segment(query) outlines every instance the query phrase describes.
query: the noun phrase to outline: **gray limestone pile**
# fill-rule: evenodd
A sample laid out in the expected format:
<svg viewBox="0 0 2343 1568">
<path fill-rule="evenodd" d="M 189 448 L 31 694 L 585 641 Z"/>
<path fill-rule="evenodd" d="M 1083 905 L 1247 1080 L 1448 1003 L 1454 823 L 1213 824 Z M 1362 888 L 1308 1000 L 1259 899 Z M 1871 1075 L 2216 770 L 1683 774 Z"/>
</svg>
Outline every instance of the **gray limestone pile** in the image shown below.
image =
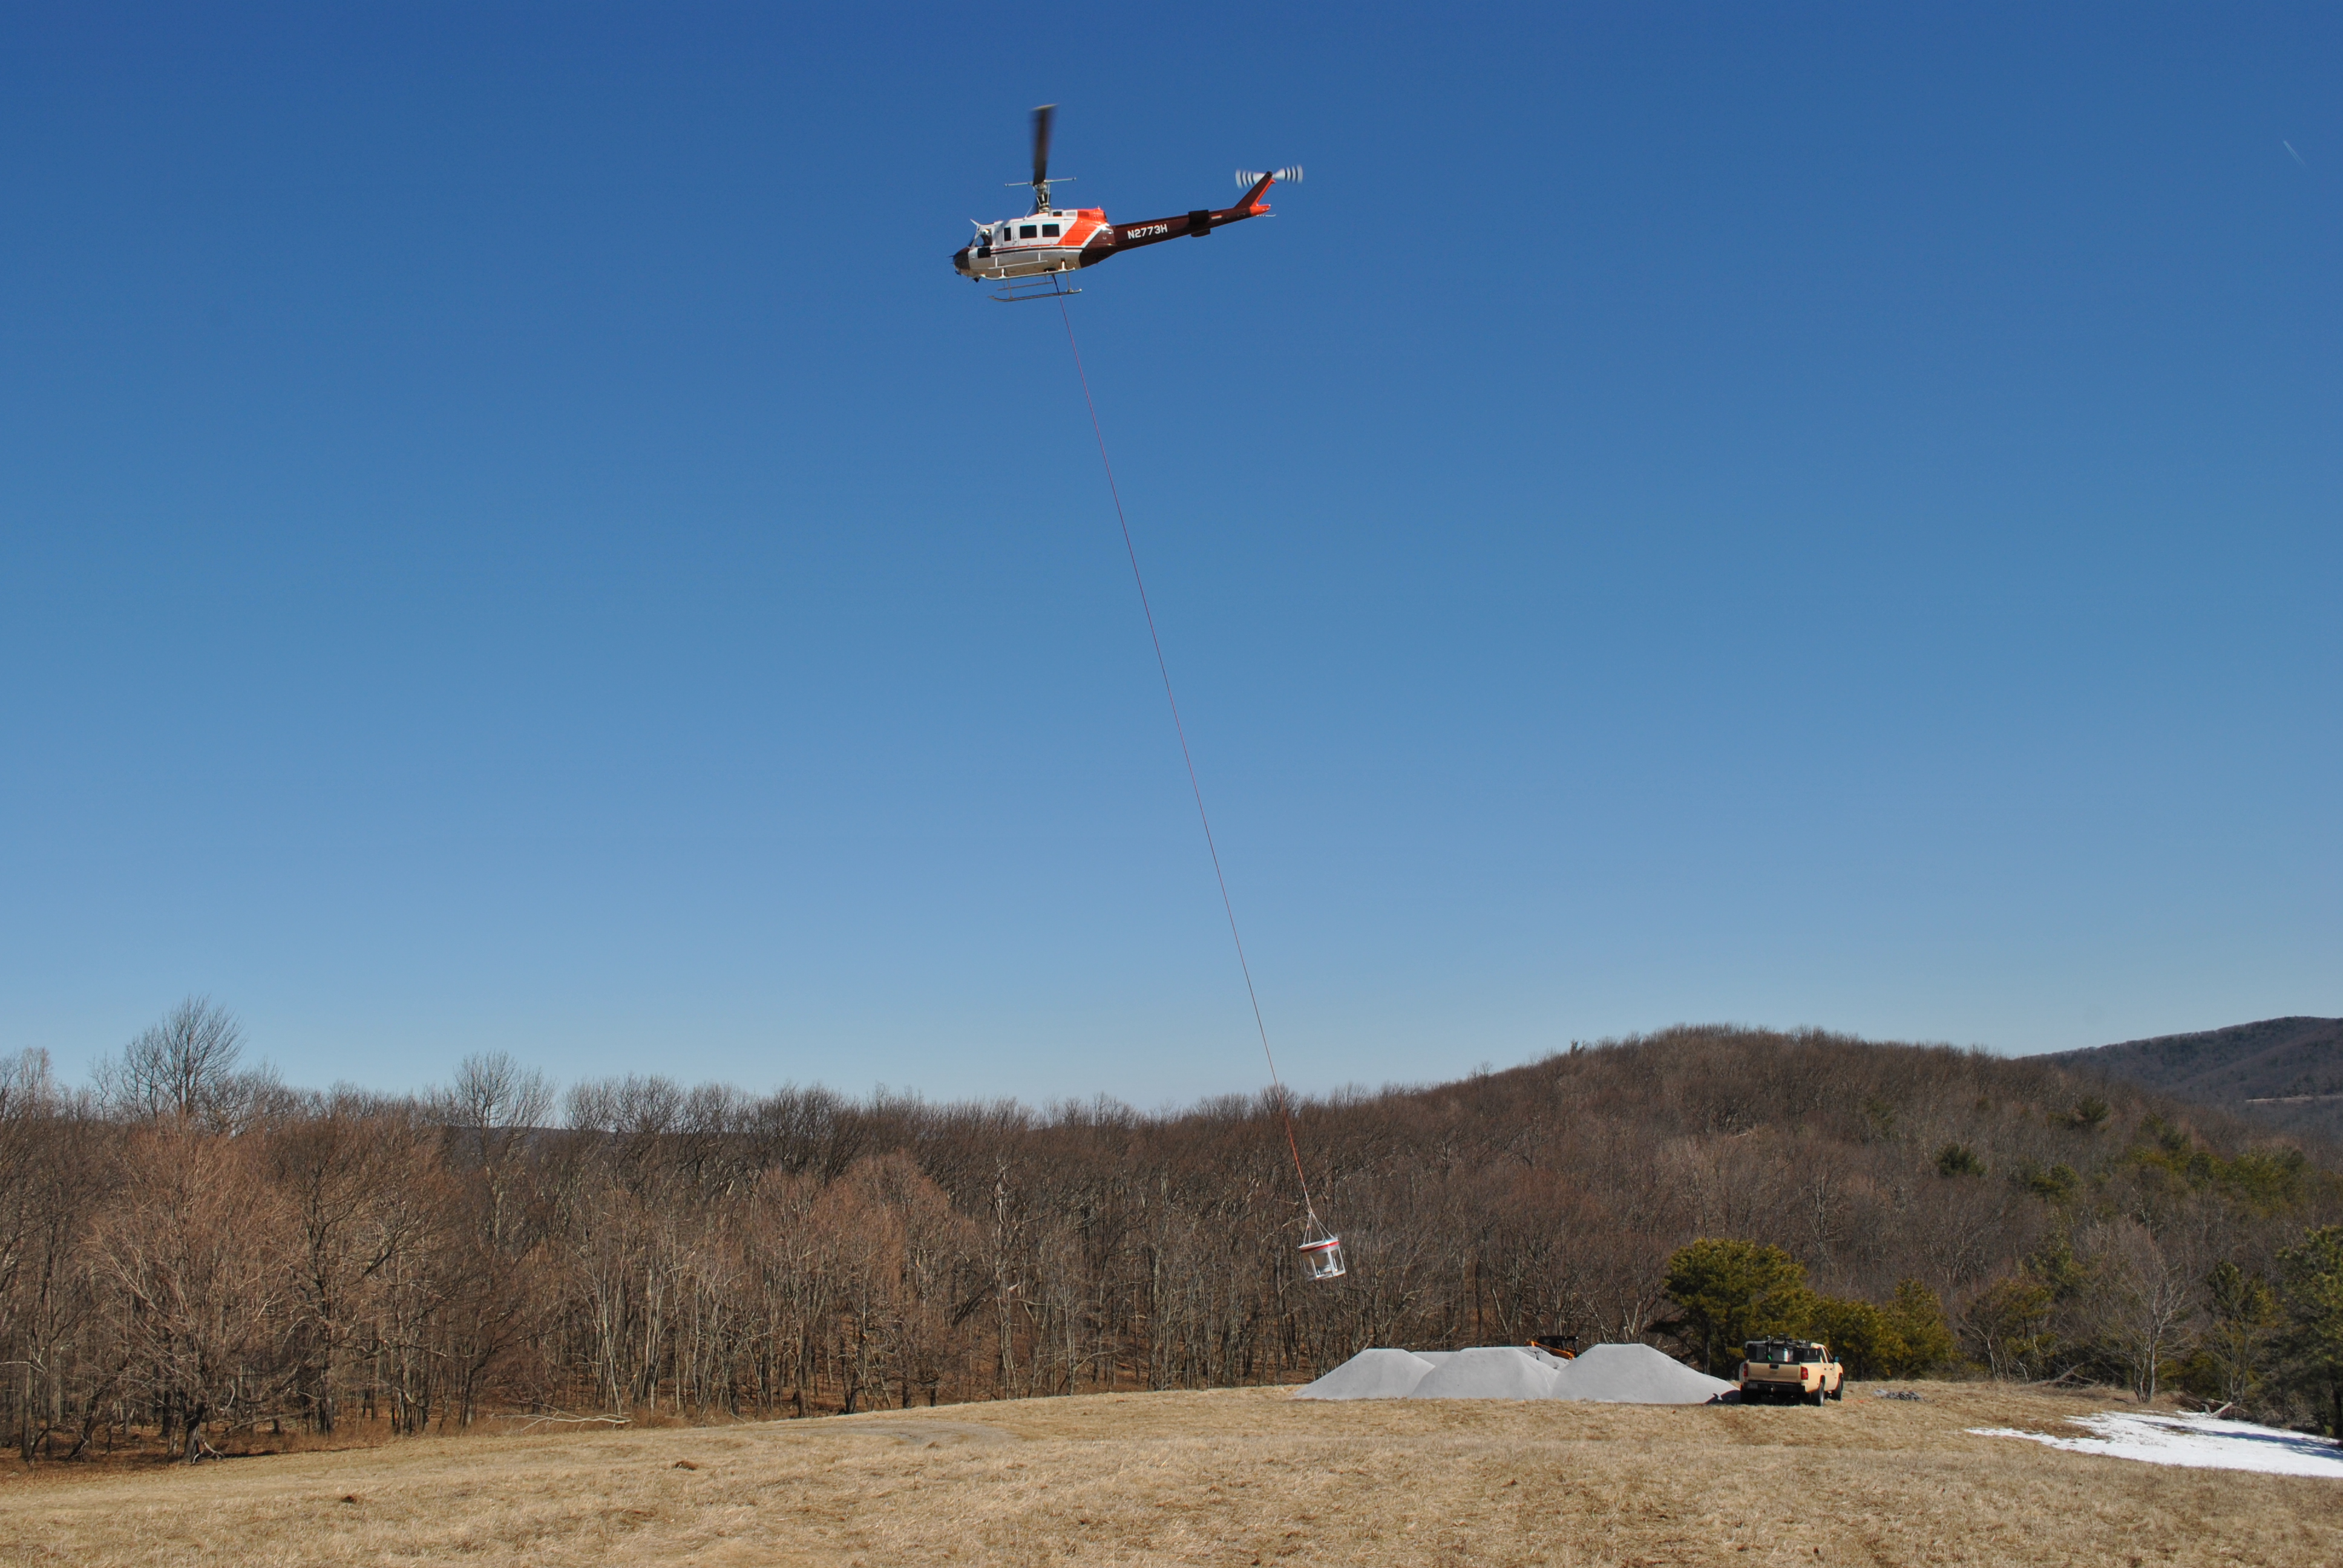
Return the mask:
<svg viewBox="0 0 2343 1568">
<path fill-rule="evenodd" d="M 1695 1372 L 1648 1345 L 1633 1343 L 1595 1345 L 1571 1361 L 1530 1349 L 1487 1347 L 1452 1352 L 1413 1352 L 1387 1347 L 1364 1351 L 1295 1392 L 1295 1398 L 1336 1400 L 1384 1398 L 1552 1400 L 1660 1404 L 1706 1404 L 1735 1390 L 1735 1384 Z"/>
<path fill-rule="evenodd" d="M 1403 1397 L 1424 1399 L 1537 1399 L 1551 1398 L 1559 1374 L 1524 1352 L 1509 1346 L 1460 1350 L 1440 1360 Z"/>
<path fill-rule="evenodd" d="M 1382 1348 L 1363 1351 L 1300 1391 L 1295 1397 L 1331 1400 L 1378 1399 L 1408 1397 L 1417 1383 L 1433 1369 L 1433 1362 L 1404 1350 Z"/>
<path fill-rule="evenodd" d="M 1737 1384 L 1708 1375 L 1683 1364 L 1653 1347 L 1643 1343 L 1604 1343 L 1589 1347 L 1557 1373 L 1557 1388 L 1548 1397 L 1592 1402 L 1660 1404 L 1696 1404 L 1712 1402 L 1725 1392 L 1737 1392 Z"/>
</svg>

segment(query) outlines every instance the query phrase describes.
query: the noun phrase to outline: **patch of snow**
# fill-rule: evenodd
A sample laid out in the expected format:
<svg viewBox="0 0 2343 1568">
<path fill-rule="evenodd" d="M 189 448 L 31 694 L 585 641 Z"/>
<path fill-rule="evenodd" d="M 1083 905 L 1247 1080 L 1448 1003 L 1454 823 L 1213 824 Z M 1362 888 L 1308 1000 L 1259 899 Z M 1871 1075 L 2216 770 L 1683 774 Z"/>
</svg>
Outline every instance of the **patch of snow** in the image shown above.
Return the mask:
<svg viewBox="0 0 2343 1568">
<path fill-rule="evenodd" d="M 2088 1437 L 2066 1437 L 2011 1429 L 1971 1429 L 1974 1435 L 2022 1438 L 2065 1451 L 2105 1455 L 2167 1465 L 2235 1470 L 2343 1479 L 2343 1448 L 2328 1439 L 2244 1422 L 2200 1415 L 2169 1415 L 2109 1412 L 2069 1421 L 2095 1434 Z"/>
</svg>

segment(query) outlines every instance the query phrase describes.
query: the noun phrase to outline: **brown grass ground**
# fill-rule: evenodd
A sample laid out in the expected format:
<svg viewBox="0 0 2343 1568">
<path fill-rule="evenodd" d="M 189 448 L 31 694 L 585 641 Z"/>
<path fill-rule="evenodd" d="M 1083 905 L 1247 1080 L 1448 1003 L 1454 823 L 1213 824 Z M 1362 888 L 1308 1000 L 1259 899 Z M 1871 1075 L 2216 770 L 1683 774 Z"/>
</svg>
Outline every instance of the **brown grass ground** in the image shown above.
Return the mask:
<svg viewBox="0 0 2343 1568">
<path fill-rule="evenodd" d="M 1921 1403 L 1877 1401 L 1863 1387 L 1826 1408 L 1669 1408 L 1481 1402 L 1293 1402 L 1282 1389 L 1090 1396 L 740 1426 L 420 1440 L 344 1452 L 303 1452 L 132 1473 L 55 1467 L 0 1483 L 0 1561 L 15 1565 L 230 1562 L 258 1564 L 1628 1564 L 1632 1563 L 2155 1564 L 2343 1563 L 2343 1484 L 2309 1479 L 2158 1467 L 1966 1434 L 1979 1424 L 2062 1430 L 2065 1418 L 2125 1403 L 2120 1395 L 1929 1383 Z"/>
</svg>

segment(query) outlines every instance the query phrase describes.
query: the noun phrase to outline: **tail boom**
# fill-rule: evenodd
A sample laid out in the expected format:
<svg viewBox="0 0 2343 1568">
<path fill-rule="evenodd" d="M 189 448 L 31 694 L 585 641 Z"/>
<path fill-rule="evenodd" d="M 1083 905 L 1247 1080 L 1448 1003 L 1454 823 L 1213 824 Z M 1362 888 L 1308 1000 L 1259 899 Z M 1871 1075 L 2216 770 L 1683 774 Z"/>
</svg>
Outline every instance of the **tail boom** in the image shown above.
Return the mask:
<svg viewBox="0 0 2343 1568">
<path fill-rule="evenodd" d="M 1237 205 L 1222 209 L 1197 209 L 1180 215 L 1103 227 L 1084 249 L 1081 266 L 1091 266 L 1117 253 L 1178 237 L 1206 237 L 1213 229 L 1271 212 L 1268 203 L 1261 198 L 1278 177 L 1273 174 L 1262 176 Z"/>
</svg>

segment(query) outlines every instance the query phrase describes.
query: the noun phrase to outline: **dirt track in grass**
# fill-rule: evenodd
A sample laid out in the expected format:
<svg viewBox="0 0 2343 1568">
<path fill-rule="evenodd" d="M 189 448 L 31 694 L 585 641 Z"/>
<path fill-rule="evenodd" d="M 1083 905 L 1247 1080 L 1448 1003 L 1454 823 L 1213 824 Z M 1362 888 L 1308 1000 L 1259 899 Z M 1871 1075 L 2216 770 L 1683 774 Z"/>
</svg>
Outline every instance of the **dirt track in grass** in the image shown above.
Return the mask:
<svg viewBox="0 0 2343 1568">
<path fill-rule="evenodd" d="M 56 1465 L 0 1483 L 0 1556 L 12 1565 L 228 1563 L 264 1564 L 1520 1564 L 1799 1563 L 2127 1565 L 2343 1563 L 2343 1484 L 2300 1478 L 2159 1467 L 1966 1433 L 1986 1424 L 2061 1432 L 2066 1416 L 2132 1405 L 2118 1394 L 1923 1383 L 1920 1402 L 1878 1401 L 1862 1386 L 1826 1408 L 1666 1408 L 1481 1402 L 1291 1402 L 1283 1389 L 1088 1396 L 727 1427 L 428 1439 L 361 1450 L 241 1459 L 201 1467 L 82 1473 Z"/>
</svg>

